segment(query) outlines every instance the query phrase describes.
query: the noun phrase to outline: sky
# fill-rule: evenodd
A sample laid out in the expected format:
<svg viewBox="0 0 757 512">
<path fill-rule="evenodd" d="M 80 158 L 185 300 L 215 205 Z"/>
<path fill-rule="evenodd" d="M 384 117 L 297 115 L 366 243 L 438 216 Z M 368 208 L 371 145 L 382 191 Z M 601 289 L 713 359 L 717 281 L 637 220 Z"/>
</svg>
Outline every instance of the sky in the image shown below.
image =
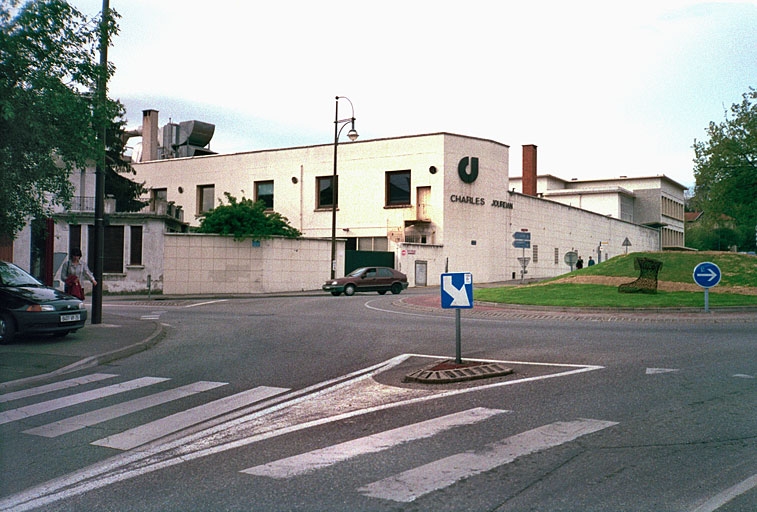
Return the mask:
<svg viewBox="0 0 757 512">
<path fill-rule="evenodd" d="M 335 95 L 351 99 L 360 140 L 443 132 L 493 140 L 510 146 L 510 176 L 521 175 L 521 145 L 538 145 L 538 173 L 578 179 L 665 175 L 686 186 L 693 186 L 694 140 L 706 140 L 708 123 L 725 121 L 726 111 L 757 83 L 757 1 L 640 0 L 635 2 L 589 1 L 517 1 L 467 0 L 463 2 L 412 0 L 375 2 L 316 0 L 239 1 L 231 0 L 110 0 L 110 8 L 120 13 L 120 33 L 112 41 L 108 57 L 117 70 L 109 85 L 109 96 L 125 104 L 129 128 L 141 125 L 142 109 L 158 109 L 161 123 L 200 120 L 216 125 L 210 149 L 222 153 L 333 143 Z M 94 17 L 102 7 L 102 0 L 68 0 L 83 13 Z M 341 100 L 340 119 L 353 116 L 348 102 Z"/>
</svg>

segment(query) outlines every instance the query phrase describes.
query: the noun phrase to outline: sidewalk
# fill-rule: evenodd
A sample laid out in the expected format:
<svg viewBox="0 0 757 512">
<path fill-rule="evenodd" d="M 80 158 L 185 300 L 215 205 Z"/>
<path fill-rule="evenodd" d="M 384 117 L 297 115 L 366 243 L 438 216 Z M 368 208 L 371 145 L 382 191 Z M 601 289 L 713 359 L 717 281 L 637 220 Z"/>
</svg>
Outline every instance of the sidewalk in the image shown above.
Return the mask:
<svg viewBox="0 0 757 512">
<path fill-rule="evenodd" d="M 127 317 L 103 312 L 102 323 L 93 325 L 87 320 L 85 327 L 62 338 L 44 336 L 19 338 L 10 345 L 0 345 L 0 392 L 18 386 L 25 385 L 44 378 L 106 363 L 145 350 L 159 341 L 163 333 L 163 328 L 158 322 Z"/>
</svg>

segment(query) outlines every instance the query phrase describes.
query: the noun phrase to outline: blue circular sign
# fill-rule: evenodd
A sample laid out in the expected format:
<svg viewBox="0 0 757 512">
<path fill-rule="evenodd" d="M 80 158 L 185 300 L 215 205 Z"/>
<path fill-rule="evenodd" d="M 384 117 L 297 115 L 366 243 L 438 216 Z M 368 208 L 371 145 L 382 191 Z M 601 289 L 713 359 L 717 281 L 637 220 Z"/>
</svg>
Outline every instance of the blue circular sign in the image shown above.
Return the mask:
<svg viewBox="0 0 757 512">
<path fill-rule="evenodd" d="M 702 262 L 696 266 L 693 272 L 693 278 L 696 284 L 704 288 L 709 288 L 715 286 L 720 282 L 721 276 L 721 272 L 719 268 L 716 264 L 709 262 Z"/>
</svg>

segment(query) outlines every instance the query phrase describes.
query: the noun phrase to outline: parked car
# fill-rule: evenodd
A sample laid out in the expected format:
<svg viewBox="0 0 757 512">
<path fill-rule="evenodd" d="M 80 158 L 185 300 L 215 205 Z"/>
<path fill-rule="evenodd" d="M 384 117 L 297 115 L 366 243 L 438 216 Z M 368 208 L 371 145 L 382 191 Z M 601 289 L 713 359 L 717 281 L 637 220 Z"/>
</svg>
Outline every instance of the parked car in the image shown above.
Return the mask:
<svg viewBox="0 0 757 512">
<path fill-rule="evenodd" d="M 59 290 L 44 285 L 35 278 L 14 264 L 0 261 L 0 343 L 11 343 L 17 335 L 36 334 L 51 334 L 55 336 L 64 336 L 83 327 L 88 317 L 84 302 Z"/>
<path fill-rule="evenodd" d="M 360 292 L 375 291 L 382 295 L 389 291 L 395 294 L 399 294 L 408 287 L 408 283 L 406 275 L 394 269 L 386 267 L 361 267 L 350 272 L 347 276 L 327 281 L 322 287 L 323 290 L 330 292 L 333 296 L 338 296 L 342 293 L 348 296 L 352 295 L 356 292 Z"/>
</svg>

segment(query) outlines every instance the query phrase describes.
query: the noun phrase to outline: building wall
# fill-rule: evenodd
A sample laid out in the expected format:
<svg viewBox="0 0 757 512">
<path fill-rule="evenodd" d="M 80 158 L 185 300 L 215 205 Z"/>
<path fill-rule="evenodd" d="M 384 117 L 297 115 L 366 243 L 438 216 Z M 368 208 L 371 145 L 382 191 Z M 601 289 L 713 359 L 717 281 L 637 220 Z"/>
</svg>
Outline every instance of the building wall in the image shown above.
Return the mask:
<svg viewBox="0 0 757 512">
<path fill-rule="evenodd" d="M 165 272 L 163 294 L 240 294 L 311 290 L 320 289 L 325 280 L 324 275 L 328 276 L 331 258 L 331 246 L 328 240 L 278 238 L 267 240 L 247 240 L 237 241 L 230 237 L 208 234 L 166 234 L 164 249 L 162 255 Z M 337 265 L 343 267 L 344 241 L 339 241 Z"/>
</svg>

